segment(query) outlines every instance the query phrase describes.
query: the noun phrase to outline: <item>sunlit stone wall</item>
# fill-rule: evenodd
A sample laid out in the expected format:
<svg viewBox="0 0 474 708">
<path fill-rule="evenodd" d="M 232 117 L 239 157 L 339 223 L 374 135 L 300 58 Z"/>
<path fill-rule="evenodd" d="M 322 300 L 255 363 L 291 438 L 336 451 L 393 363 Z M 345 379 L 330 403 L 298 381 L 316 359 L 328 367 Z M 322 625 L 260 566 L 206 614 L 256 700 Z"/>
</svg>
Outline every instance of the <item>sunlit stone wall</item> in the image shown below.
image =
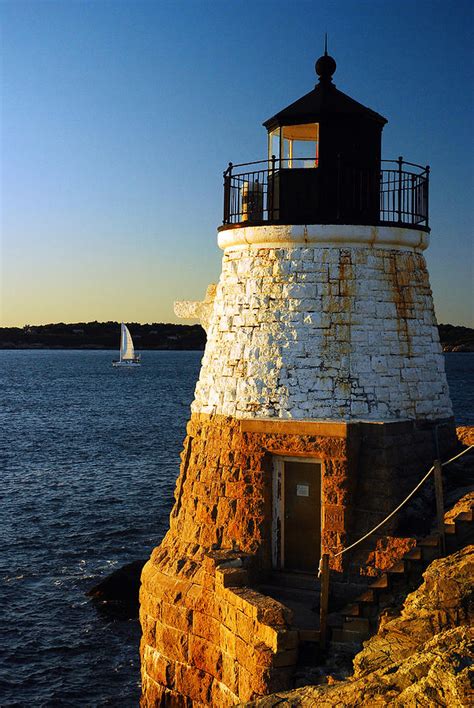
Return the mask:
<svg viewBox="0 0 474 708">
<path fill-rule="evenodd" d="M 228 230 L 220 233 L 219 242 L 224 251 L 222 271 L 208 327 L 208 339 L 192 408 L 193 412 L 229 415 L 241 418 L 270 417 L 301 419 L 357 419 L 387 421 L 401 419 L 437 419 L 450 417 L 452 412 L 426 265 L 422 252 L 429 242 L 426 233 L 396 228 L 327 226 L 311 227 L 272 226 Z"/>
</svg>

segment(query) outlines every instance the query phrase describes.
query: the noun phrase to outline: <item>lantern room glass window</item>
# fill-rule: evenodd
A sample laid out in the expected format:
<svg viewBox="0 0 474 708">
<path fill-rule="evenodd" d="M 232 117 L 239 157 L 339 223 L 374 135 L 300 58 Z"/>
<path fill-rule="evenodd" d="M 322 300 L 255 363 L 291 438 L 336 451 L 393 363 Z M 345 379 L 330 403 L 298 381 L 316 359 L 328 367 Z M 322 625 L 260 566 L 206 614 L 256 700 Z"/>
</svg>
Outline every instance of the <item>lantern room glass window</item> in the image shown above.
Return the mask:
<svg viewBox="0 0 474 708">
<path fill-rule="evenodd" d="M 268 137 L 269 161 L 273 155 L 280 161 L 281 168 L 317 168 L 319 165 L 319 123 L 304 124 L 287 126 L 283 126 L 269 132 Z"/>
</svg>

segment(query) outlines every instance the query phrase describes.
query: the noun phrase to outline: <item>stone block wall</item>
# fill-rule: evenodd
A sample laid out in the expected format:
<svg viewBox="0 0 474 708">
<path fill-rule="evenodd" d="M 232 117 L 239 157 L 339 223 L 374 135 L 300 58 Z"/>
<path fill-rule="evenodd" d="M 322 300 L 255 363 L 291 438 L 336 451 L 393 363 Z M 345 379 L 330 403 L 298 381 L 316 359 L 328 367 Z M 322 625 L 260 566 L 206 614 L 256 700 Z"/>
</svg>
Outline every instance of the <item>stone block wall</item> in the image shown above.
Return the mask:
<svg viewBox="0 0 474 708">
<path fill-rule="evenodd" d="M 204 554 L 199 563 L 189 562 L 172 577 L 165 565 L 165 549 L 161 548 L 145 567 L 142 579 L 140 616 L 143 630 L 142 643 L 142 705 L 205 706 L 228 706 L 288 687 L 297 657 L 298 636 L 296 631 L 290 629 L 291 611 L 276 601 L 243 586 L 248 580 L 247 573 L 242 566 L 242 556 L 232 551 Z"/>
<path fill-rule="evenodd" d="M 347 543 L 351 544 L 373 528 L 401 503 L 426 473 L 436 458 L 447 459 L 458 445 L 454 419 L 430 423 L 411 421 L 384 423 L 357 423 L 359 441 L 356 479 L 351 500 L 353 522 L 348 532 Z M 422 537 L 430 533 L 434 501 L 434 483 L 431 478 L 419 491 L 408 505 L 366 541 L 345 555 L 344 572 L 339 579 L 337 589 L 338 593 L 346 597 L 352 596 L 358 578 L 362 588 L 365 576 L 376 576 L 403 556 L 415 543 L 415 537 Z"/>
<path fill-rule="evenodd" d="M 274 455 L 299 456 L 316 459 L 322 463 L 322 504 L 345 510 L 348 519 L 351 512 L 350 497 L 356 481 L 357 469 L 351 467 L 349 460 L 357 460 L 358 432 L 354 426 L 349 434 L 346 423 L 306 423 L 299 421 L 273 421 L 239 420 L 230 417 L 193 414 L 188 424 L 181 471 L 176 490 L 176 503 L 170 518 L 170 531 L 165 539 L 179 537 L 181 544 L 192 550 L 195 545 L 208 549 L 217 548 L 232 548 L 237 544 L 240 550 L 256 555 L 258 570 L 271 568 L 272 480 Z M 347 529 L 333 531 L 328 525 L 322 531 L 322 543 L 329 548 L 343 547 L 346 540 Z M 315 553 L 319 561 L 319 548 Z"/>
<path fill-rule="evenodd" d="M 242 429 L 241 421 L 220 416 L 193 415 L 188 426 L 169 531 L 144 568 L 140 600 L 140 613 L 143 635 L 141 644 L 143 705 L 202 705 L 227 706 L 291 685 L 291 677 L 297 657 L 298 636 L 290 627 L 291 613 L 277 602 L 250 589 L 271 570 L 272 454 L 313 455 L 324 461 L 328 482 L 323 488 L 331 502 L 343 506 L 347 498 L 347 464 L 348 444 L 344 425 L 326 428 L 326 437 L 319 425 L 268 431 Z M 332 544 L 344 543 L 345 535 L 327 529 L 325 539 Z"/>
<path fill-rule="evenodd" d="M 275 417 L 301 419 L 337 419 L 388 420 L 450 417 L 452 413 L 428 276 L 424 256 L 415 249 L 359 246 L 341 247 L 314 244 L 279 247 L 268 243 L 264 248 L 251 245 L 225 249 L 221 275 L 208 328 L 208 339 L 192 408 L 193 412 L 249 417 Z"/>
<path fill-rule="evenodd" d="M 409 469 L 420 478 L 433 454 L 431 430 L 421 434 L 427 457 L 421 470 L 419 455 L 414 456 L 412 469 L 407 466 L 416 433 L 412 424 L 330 423 L 243 419 L 193 414 L 188 426 L 169 531 L 144 568 L 140 600 L 143 635 L 141 646 L 143 705 L 200 705 L 227 706 L 291 686 L 291 677 L 297 659 L 298 637 L 291 625 L 291 611 L 253 589 L 272 572 L 272 459 L 276 455 L 319 459 L 322 465 L 322 549 L 333 554 L 361 536 L 371 525 L 381 520 L 411 482 Z M 356 551 L 331 560 L 333 592 L 347 598 L 367 582 L 367 564 L 376 575 L 389 558 L 396 561 L 410 546 L 410 539 L 394 539 L 393 524 Z M 333 527 L 327 509 L 340 511 L 343 526 Z M 322 550 L 314 548 L 316 559 Z M 372 460 L 371 449 L 377 453 Z"/>
</svg>

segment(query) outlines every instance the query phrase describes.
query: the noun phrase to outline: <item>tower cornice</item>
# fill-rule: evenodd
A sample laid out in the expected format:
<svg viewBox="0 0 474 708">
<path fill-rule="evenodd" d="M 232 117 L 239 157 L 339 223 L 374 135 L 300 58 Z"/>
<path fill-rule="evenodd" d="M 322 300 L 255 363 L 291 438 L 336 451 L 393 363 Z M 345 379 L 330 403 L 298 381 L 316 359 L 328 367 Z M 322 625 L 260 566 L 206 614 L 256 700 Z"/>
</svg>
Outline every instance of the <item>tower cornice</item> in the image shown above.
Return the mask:
<svg viewBox="0 0 474 708">
<path fill-rule="evenodd" d="M 268 225 L 240 227 L 220 227 L 218 234 L 218 245 L 224 251 L 233 248 L 252 246 L 260 248 L 270 248 L 302 246 L 323 246 L 343 248 L 348 247 L 368 247 L 405 250 L 421 252 L 427 249 L 430 241 L 429 234 L 424 231 L 411 228 L 361 225 L 350 225 L 314 224 L 312 225 Z"/>
</svg>

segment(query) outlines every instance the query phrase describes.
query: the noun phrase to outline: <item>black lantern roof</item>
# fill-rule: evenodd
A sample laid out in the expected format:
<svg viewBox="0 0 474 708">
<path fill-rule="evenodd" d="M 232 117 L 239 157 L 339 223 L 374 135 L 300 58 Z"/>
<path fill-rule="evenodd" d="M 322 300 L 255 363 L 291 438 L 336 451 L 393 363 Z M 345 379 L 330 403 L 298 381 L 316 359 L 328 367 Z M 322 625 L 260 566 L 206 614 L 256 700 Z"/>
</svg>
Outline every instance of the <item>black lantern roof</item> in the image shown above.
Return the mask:
<svg viewBox="0 0 474 708">
<path fill-rule="evenodd" d="M 369 108 L 364 106 L 336 88 L 332 81 L 332 75 L 336 69 L 336 63 L 334 59 L 326 53 L 317 60 L 315 68 L 319 78 L 319 82 L 314 89 L 267 120 L 262 124 L 270 131 L 279 126 L 302 124 L 324 120 L 337 115 L 342 116 L 363 118 L 377 122 L 383 126 L 387 122 L 386 118 Z"/>
</svg>

